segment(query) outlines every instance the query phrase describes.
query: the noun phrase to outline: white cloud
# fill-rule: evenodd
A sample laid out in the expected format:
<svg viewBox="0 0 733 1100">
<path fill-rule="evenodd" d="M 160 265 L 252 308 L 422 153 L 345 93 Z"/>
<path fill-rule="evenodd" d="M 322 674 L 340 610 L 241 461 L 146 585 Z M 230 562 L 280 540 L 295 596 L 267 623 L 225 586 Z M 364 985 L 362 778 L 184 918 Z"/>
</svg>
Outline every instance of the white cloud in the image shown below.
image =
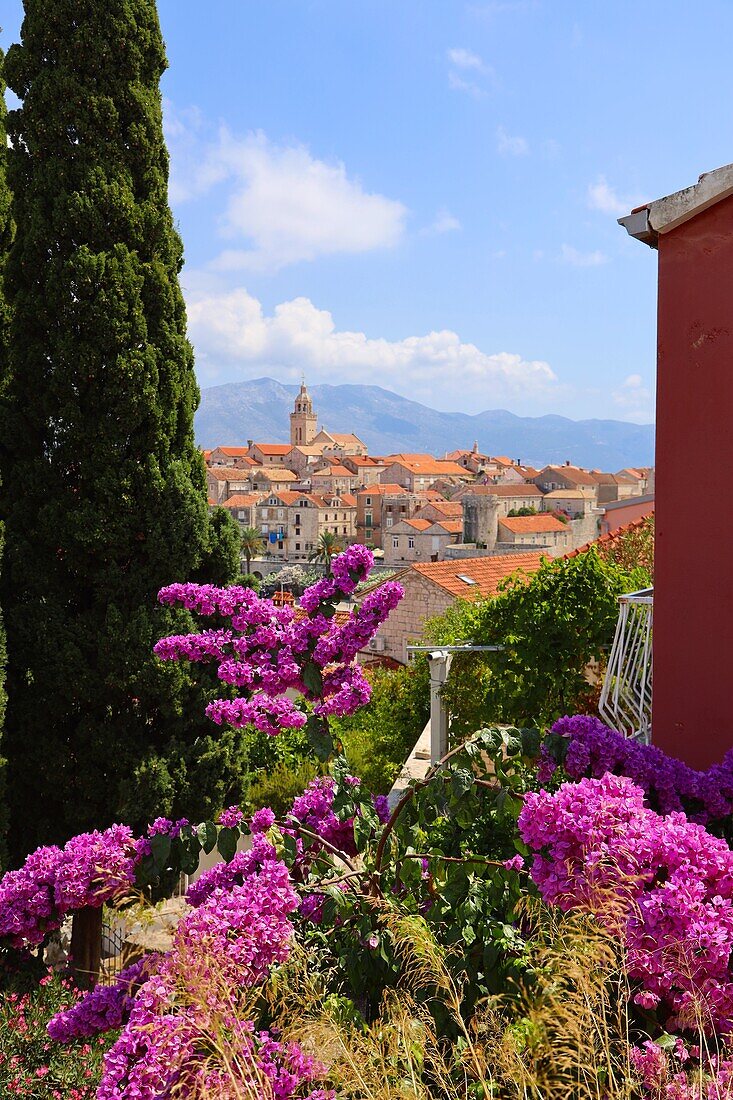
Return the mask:
<svg viewBox="0 0 733 1100">
<path fill-rule="evenodd" d="M 452 65 L 460 69 L 469 70 L 473 69 L 479 72 L 484 72 L 485 68 L 484 63 L 480 56 L 465 48 L 452 48 L 447 51 L 448 58 Z"/>
<path fill-rule="evenodd" d="M 636 373 L 628 375 L 620 387 L 612 392 L 612 398 L 615 404 L 628 419 L 643 423 L 651 422 L 654 418 L 654 397 L 651 391 L 646 385 L 641 375 Z"/>
<path fill-rule="evenodd" d="M 503 127 L 499 126 L 497 130 L 497 148 L 500 154 L 514 156 L 526 156 L 529 152 L 529 145 L 525 138 L 518 136 L 511 136 L 505 131 Z"/>
<path fill-rule="evenodd" d="M 602 265 L 608 261 L 608 257 L 604 253 L 599 250 L 587 252 L 582 252 L 567 244 L 563 244 L 561 251 L 561 259 L 565 262 L 573 266 L 580 267 L 590 267 Z"/>
<path fill-rule="evenodd" d="M 204 384 L 271 373 L 277 377 L 297 380 L 303 369 L 314 382 L 342 383 L 351 379 L 377 384 L 444 407 L 455 407 L 459 390 L 461 403 L 477 403 L 478 407 L 495 407 L 505 401 L 543 401 L 558 389 L 555 374 L 545 361 L 526 361 L 518 353 L 488 353 L 462 340 L 454 331 L 443 330 L 397 340 L 369 337 L 363 332 L 338 330 L 330 312 L 317 308 L 308 298 L 300 297 L 280 304 L 267 316 L 260 302 L 241 287 L 227 292 L 203 287 L 188 296 L 189 333 L 196 349 L 199 376 Z"/>
<path fill-rule="evenodd" d="M 360 180 L 348 174 L 344 163 L 319 160 L 303 145 L 276 146 L 263 133 L 251 133 L 240 139 L 222 125 L 214 141 L 203 142 L 200 117 L 167 112 L 167 131 L 171 139 L 174 169 L 171 182 L 171 201 L 180 202 L 205 195 L 218 185 L 227 183 L 224 210 L 219 227 L 220 235 L 234 243 L 213 262 L 217 269 L 271 272 L 293 263 L 339 253 L 361 253 L 398 244 L 404 236 L 407 208 L 400 202 L 364 188 Z"/>
<path fill-rule="evenodd" d="M 483 98 L 486 94 L 486 83 L 496 85 L 496 76 L 491 66 L 487 65 L 479 55 L 468 49 L 460 47 L 453 47 L 446 52 L 449 63 L 448 82 L 451 89 L 465 93 L 475 98 Z"/>
<path fill-rule="evenodd" d="M 626 214 L 633 208 L 643 201 L 638 195 L 619 195 L 615 189 L 609 185 L 604 175 L 599 175 L 594 183 L 589 185 L 587 193 L 587 204 L 590 209 L 597 210 L 605 214 L 620 216 Z"/>
<path fill-rule="evenodd" d="M 438 235 L 463 229 L 460 220 L 453 215 L 445 208 L 441 208 L 437 213 L 433 222 L 425 227 L 420 231 L 421 235 Z"/>
</svg>

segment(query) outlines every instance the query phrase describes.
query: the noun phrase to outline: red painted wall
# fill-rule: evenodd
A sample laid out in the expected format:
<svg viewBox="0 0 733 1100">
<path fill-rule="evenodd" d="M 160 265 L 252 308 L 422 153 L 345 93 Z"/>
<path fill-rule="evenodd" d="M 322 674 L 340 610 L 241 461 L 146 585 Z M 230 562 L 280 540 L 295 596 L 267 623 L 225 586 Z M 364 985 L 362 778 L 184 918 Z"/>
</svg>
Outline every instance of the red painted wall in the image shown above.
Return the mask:
<svg viewBox="0 0 733 1100">
<path fill-rule="evenodd" d="M 733 519 L 729 491 L 733 474 L 733 195 L 659 238 L 658 356 L 656 449 L 654 649 L 652 739 L 661 749 L 701 769 L 719 760 L 733 744 Z"/>
</svg>

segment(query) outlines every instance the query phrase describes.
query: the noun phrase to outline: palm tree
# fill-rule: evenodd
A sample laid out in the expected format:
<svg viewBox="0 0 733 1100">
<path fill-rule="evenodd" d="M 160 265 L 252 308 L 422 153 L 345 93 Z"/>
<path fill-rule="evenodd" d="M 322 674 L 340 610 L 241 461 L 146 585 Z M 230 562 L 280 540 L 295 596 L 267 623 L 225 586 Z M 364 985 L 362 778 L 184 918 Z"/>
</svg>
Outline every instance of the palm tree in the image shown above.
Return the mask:
<svg viewBox="0 0 733 1100">
<path fill-rule="evenodd" d="M 325 529 L 320 536 L 317 545 L 308 556 L 309 561 L 324 563 L 327 569 L 330 567 L 331 558 L 342 551 L 342 546 L 336 534 Z"/>
<path fill-rule="evenodd" d="M 253 527 L 247 527 L 242 531 L 241 540 L 241 548 L 246 560 L 246 571 L 248 576 L 250 572 L 250 563 L 252 558 L 262 553 L 265 549 L 265 542 L 259 530 Z"/>
</svg>

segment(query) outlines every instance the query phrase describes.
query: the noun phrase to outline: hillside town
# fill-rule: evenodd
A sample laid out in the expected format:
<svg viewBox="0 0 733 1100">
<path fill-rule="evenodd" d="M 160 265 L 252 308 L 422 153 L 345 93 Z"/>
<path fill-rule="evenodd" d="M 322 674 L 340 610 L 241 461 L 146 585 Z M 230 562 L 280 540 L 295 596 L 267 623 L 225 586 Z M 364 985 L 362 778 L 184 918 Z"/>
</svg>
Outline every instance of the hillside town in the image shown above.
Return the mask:
<svg viewBox="0 0 733 1100">
<path fill-rule="evenodd" d="M 485 453 L 476 440 L 469 449 L 457 449 L 440 456 L 423 453 L 369 454 L 367 445 L 354 433 L 331 432 L 321 425 L 304 380 L 290 414 L 290 444 L 248 441 L 246 446 L 221 445 L 205 452 L 209 506 L 227 508 L 242 531 L 257 532 L 260 548 L 250 569 L 259 578 L 276 576 L 283 567 L 311 562 L 325 543 L 338 550 L 358 541 L 372 550 L 383 572 L 398 573 L 407 597 L 372 641 L 368 656 L 405 663 L 409 642 L 420 637 L 426 620 L 442 612 L 457 598 L 494 596 L 501 581 L 518 569 L 534 572 L 545 557 L 561 557 L 654 513 L 654 469 L 630 467 L 613 472 L 585 469 L 572 464 L 531 466 L 514 457 Z"/>
</svg>

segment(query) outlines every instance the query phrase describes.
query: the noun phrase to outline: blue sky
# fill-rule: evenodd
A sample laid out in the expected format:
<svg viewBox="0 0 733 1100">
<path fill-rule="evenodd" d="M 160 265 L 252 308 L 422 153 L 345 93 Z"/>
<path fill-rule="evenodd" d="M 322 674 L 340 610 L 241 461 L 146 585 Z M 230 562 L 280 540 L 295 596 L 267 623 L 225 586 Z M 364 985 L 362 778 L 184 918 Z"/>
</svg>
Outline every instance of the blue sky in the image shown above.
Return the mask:
<svg viewBox="0 0 733 1100">
<path fill-rule="evenodd" d="M 171 65 L 163 80 L 167 134 L 172 160 L 171 200 L 187 252 L 183 281 L 201 386 L 268 374 L 286 381 L 375 383 L 445 410 L 477 411 L 501 407 L 532 416 L 548 412 L 646 421 L 653 417 L 656 253 L 628 238 L 615 219 L 636 204 L 694 183 L 700 173 L 733 160 L 730 60 L 733 6 L 728 0 L 635 0 L 222 0 L 160 0 L 159 11 Z M 23 11 L 19 0 L 5 0 L 4 47 L 17 36 Z"/>
</svg>

